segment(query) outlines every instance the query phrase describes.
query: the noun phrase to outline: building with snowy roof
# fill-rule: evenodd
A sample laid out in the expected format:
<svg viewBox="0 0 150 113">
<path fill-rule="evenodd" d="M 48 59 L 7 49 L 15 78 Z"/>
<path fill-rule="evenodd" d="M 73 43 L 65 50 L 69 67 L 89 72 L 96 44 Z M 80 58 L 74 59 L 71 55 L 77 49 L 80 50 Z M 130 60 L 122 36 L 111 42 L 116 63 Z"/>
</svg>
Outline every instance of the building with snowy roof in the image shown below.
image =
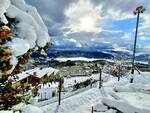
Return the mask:
<svg viewBox="0 0 150 113">
<path fill-rule="evenodd" d="M 22 87 L 32 86 L 30 85 L 34 86 L 38 84 L 44 84 L 58 80 L 61 77 L 59 73 L 59 70 L 55 69 L 51 67 L 41 68 L 38 67 L 27 71 L 25 71 L 23 72 L 14 76 L 15 77 L 17 78 L 13 85 L 15 87 L 24 86 Z"/>
</svg>

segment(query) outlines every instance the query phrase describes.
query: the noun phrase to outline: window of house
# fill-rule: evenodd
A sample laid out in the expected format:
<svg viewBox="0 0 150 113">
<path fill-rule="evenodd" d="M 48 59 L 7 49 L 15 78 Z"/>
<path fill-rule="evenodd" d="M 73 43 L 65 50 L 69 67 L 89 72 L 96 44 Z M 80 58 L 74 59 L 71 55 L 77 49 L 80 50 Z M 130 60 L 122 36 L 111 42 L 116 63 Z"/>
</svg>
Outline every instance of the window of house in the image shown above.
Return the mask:
<svg viewBox="0 0 150 113">
<path fill-rule="evenodd" d="M 27 78 L 26 78 L 22 80 L 21 83 L 26 83 L 27 82 Z"/>
</svg>

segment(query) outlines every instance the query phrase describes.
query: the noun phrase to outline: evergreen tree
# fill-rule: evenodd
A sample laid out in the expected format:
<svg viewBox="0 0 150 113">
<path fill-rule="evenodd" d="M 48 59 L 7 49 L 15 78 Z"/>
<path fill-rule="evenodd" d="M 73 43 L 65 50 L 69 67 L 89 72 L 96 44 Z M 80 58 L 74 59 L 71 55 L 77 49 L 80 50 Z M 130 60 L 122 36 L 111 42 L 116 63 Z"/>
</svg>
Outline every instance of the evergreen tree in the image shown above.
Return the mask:
<svg viewBox="0 0 150 113">
<path fill-rule="evenodd" d="M 8 27 L 9 24 L 10 27 L 11 23 L 11 21 L 6 27 L 6 25 L 1 22 L 0 23 L 0 109 L 9 109 L 11 106 L 16 104 L 20 102 L 21 100 L 21 96 L 17 95 L 22 90 L 21 87 L 15 88 L 14 90 L 12 83 L 13 82 L 12 79 L 13 78 L 13 80 L 17 79 L 14 75 L 14 78 L 13 75 L 21 72 L 21 65 L 27 63 L 29 58 L 30 58 L 30 51 L 23 55 L 18 57 L 18 63 L 15 67 L 14 69 L 13 65 L 10 62 L 11 59 L 13 54 L 11 48 L 4 45 L 8 42 L 11 41 L 12 36 L 14 35 L 12 30 Z"/>
<path fill-rule="evenodd" d="M 13 33 L 11 32 L 13 31 L 8 28 L 4 28 L 4 23 L 3 25 L 1 21 L 0 32 L 0 108 L 8 109 L 8 108 L 12 102 L 16 103 L 17 99 L 15 95 L 16 95 L 16 93 L 15 89 L 12 88 L 12 84 L 8 79 L 8 78 L 11 73 L 12 67 L 14 67 L 10 64 L 10 60 L 12 56 L 11 48 L 2 46 L 7 42 L 5 41 L 7 41 L 11 38 Z"/>
</svg>

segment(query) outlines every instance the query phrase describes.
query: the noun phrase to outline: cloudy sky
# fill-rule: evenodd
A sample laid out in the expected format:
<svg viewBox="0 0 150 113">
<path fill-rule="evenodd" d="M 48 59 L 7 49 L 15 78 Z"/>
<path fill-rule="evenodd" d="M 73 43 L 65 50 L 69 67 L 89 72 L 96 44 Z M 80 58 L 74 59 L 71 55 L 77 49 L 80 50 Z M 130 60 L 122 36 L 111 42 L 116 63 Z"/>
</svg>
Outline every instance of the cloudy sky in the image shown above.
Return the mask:
<svg viewBox="0 0 150 113">
<path fill-rule="evenodd" d="M 141 51 L 146 53 L 150 53 L 150 0 L 25 0 L 30 4 L 36 7 L 48 27 L 51 38 L 55 43 L 55 46 L 59 47 L 68 48 L 72 47 L 73 48 L 79 48 L 102 49 L 108 49 L 112 48 L 119 49 L 125 49 L 132 50 L 132 47 L 135 33 L 136 17 L 133 13 L 134 10 L 137 6 L 142 5 L 145 7 L 146 11 L 140 15 L 140 19 L 138 37 L 137 47 L 139 52 Z"/>
</svg>

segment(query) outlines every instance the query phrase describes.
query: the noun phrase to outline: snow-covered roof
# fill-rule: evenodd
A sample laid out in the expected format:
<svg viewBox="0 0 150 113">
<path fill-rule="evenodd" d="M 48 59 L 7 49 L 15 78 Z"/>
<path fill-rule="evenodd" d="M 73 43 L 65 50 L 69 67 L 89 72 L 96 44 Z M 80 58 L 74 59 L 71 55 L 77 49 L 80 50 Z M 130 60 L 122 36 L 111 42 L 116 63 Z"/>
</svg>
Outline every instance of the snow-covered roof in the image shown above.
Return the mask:
<svg viewBox="0 0 150 113">
<path fill-rule="evenodd" d="M 47 76 L 50 76 L 53 72 L 55 76 L 56 75 L 58 71 L 59 70 L 49 67 L 47 68 L 43 68 L 39 69 L 41 68 L 36 68 L 36 69 L 30 72 L 31 73 L 33 74 L 35 71 L 37 76 L 35 77 L 41 78 L 45 75 L 47 74 Z"/>
<path fill-rule="evenodd" d="M 16 75 L 14 75 L 19 77 L 18 81 L 22 80 L 32 75 L 33 77 L 34 75 L 35 77 L 34 72 L 36 72 L 36 77 L 41 78 L 45 75 L 47 74 L 47 76 L 50 76 L 53 72 L 55 76 L 58 72 L 58 70 L 51 67 L 41 68 L 38 67 L 30 70 L 28 70 L 23 72 Z"/>
</svg>

